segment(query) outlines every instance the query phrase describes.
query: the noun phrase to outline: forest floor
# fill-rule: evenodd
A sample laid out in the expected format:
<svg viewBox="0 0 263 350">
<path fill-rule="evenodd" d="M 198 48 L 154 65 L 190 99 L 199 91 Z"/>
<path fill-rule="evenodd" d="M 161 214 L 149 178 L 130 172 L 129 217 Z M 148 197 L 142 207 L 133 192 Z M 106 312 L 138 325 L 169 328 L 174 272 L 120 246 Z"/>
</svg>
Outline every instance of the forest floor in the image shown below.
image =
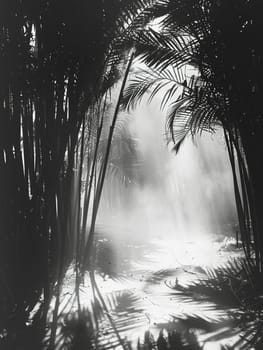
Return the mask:
<svg viewBox="0 0 263 350">
<path fill-rule="evenodd" d="M 204 279 L 209 269 L 224 265 L 231 259 L 242 257 L 242 249 L 236 246 L 234 238 L 214 237 L 204 237 L 193 240 L 187 240 L 165 239 L 161 237 L 154 237 L 149 241 L 143 242 L 143 240 L 132 233 L 115 235 L 109 230 L 101 229 L 96 238 L 96 281 L 107 306 L 108 312 L 115 324 L 122 338 L 128 339 L 135 346 L 139 338 L 143 340 L 144 332 L 148 330 L 156 337 L 163 328 L 172 331 L 175 323 L 178 331 L 178 320 L 193 316 L 208 320 L 223 319 L 226 315 L 225 311 L 216 309 L 216 304 L 201 302 L 197 303 L 190 300 L 182 300 L 175 290 L 177 286 L 184 286 Z M 230 344 L 232 340 L 227 338 L 223 341 L 209 341 L 210 334 L 197 332 L 198 340 L 205 350 L 215 350 L 220 349 L 220 344 Z M 89 307 L 92 299 L 92 288 L 87 274 L 81 290 L 81 304 Z M 112 326 L 106 316 L 100 327 L 101 335 L 106 343 L 112 341 Z M 68 274 L 63 291 L 64 295 L 71 295 L 74 287 L 73 269 Z"/>
</svg>

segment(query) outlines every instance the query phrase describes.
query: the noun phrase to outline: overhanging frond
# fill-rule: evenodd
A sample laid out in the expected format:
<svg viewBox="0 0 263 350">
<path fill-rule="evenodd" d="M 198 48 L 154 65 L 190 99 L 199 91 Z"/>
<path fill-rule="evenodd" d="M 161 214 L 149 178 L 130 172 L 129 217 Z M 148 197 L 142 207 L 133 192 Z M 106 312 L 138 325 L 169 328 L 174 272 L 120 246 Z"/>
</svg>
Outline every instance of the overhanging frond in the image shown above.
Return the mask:
<svg viewBox="0 0 263 350">
<path fill-rule="evenodd" d="M 134 109 L 142 100 L 144 97 L 150 103 L 157 95 L 161 97 L 161 102 L 160 106 L 163 110 L 171 100 L 175 99 L 183 88 L 185 79 L 183 74 L 181 70 L 173 67 L 173 69 L 159 70 L 155 70 L 150 68 L 146 69 L 142 69 L 135 72 L 131 78 L 129 84 L 125 90 L 122 102 L 123 107 L 127 109 Z"/>
<path fill-rule="evenodd" d="M 138 36 L 136 40 L 136 48 L 137 54 L 140 54 L 142 61 L 149 66 L 160 70 L 165 69 L 170 66 L 181 67 L 186 64 L 192 64 L 194 63 L 193 59 L 195 51 L 197 48 L 197 41 L 187 36 L 179 35 L 181 36 L 171 35 L 166 36 L 151 29 L 148 30 L 141 32 Z"/>
</svg>

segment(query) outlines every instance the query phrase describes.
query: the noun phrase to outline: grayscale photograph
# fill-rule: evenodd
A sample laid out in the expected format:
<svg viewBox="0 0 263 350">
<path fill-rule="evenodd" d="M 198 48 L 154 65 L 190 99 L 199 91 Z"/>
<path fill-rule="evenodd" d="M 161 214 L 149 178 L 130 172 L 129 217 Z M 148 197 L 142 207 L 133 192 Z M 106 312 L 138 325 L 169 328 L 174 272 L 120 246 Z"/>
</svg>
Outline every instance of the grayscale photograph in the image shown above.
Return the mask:
<svg viewBox="0 0 263 350">
<path fill-rule="evenodd" d="M 263 15 L 263 0 L 0 0 L 0 350 L 263 350 Z"/>
</svg>

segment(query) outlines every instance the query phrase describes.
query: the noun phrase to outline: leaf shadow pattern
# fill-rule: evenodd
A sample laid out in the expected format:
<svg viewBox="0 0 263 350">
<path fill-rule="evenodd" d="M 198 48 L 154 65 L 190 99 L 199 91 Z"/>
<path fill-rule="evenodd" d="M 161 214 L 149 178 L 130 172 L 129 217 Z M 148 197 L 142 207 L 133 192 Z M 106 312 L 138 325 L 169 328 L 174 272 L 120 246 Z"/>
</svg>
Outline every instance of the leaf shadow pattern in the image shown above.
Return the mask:
<svg viewBox="0 0 263 350">
<path fill-rule="evenodd" d="M 195 350 L 203 349 L 197 336 L 200 334 L 207 334 L 207 341 L 219 341 L 233 335 L 237 335 L 241 329 L 240 323 L 241 319 L 237 319 L 238 311 L 242 317 L 242 313 L 236 304 L 228 314 L 228 318 L 219 320 L 208 320 L 201 316 L 197 315 L 185 315 L 185 318 L 174 317 L 174 321 L 164 324 L 156 324 L 156 328 L 160 330 L 159 336 L 154 336 L 150 331 L 146 331 L 143 339 L 138 339 L 137 345 L 132 344 L 127 335 L 129 331 L 134 332 L 142 327 L 145 329 L 146 319 L 139 295 L 132 291 L 125 290 L 111 293 L 104 298 L 107 305 L 107 312 L 97 298 L 92 304 L 90 308 L 82 309 L 80 313 L 62 315 L 61 320 L 60 334 L 57 341 L 57 349 L 79 350 L 88 349 L 104 350 L 109 349 L 148 350 L 152 349 L 161 350 L 178 350 L 182 349 Z M 217 291 L 209 294 L 208 291 L 215 288 L 216 283 L 221 286 L 221 280 L 217 282 L 213 281 L 213 276 L 228 273 L 228 279 L 237 275 L 238 262 L 234 262 L 226 266 L 207 272 L 207 281 L 211 281 L 211 285 L 207 282 L 206 288 L 199 287 L 195 289 L 199 282 L 194 283 L 186 287 L 179 285 L 174 286 L 170 285 L 173 293 L 180 297 L 185 297 L 183 301 L 188 302 L 192 297 L 192 301 L 200 303 L 204 300 L 210 301 L 216 303 Z M 240 349 L 251 349 L 251 342 L 246 345 L 247 340 L 244 338 L 240 338 L 241 345 Z M 220 303 L 220 307 L 229 310 L 230 306 L 230 301 L 224 306 L 224 297 L 221 297 Z M 107 320 L 106 311 L 114 322 L 115 327 Z M 228 346 L 222 345 L 220 349 L 224 350 L 237 349 Z M 122 344 L 116 336 L 114 328 L 116 328 L 123 342 Z M 248 317 L 247 311 L 243 316 Z M 225 291 L 225 295 L 228 295 L 229 291 Z M 167 275 L 164 271 L 161 275 Z M 260 347 L 255 347 L 255 349 L 260 349 Z M 226 289 L 225 285 L 221 288 Z"/>
<path fill-rule="evenodd" d="M 157 338 L 149 331 L 145 331 L 143 340 L 138 339 L 137 345 L 133 345 L 126 337 L 122 337 L 123 342 L 121 345 L 115 334 L 113 328 L 105 316 L 105 311 L 98 301 L 92 304 L 90 308 L 83 309 L 80 313 L 76 312 L 72 314 L 68 314 L 63 316 L 60 321 L 61 322 L 60 333 L 57 338 L 56 349 L 61 350 L 82 350 L 86 349 L 103 350 L 117 349 L 121 348 L 129 350 L 151 350 L 149 349 L 164 350 L 168 349 L 175 350 L 197 350 L 201 349 L 196 336 L 190 329 L 173 329 L 167 325 L 168 331 L 162 329 Z M 129 331 L 136 332 L 136 329 L 145 326 L 146 320 L 143 309 L 140 305 L 140 297 L 129 291 L 118 291 L 108 296 L 105 300 L 107 304 L 109 313 L 114 321 L 116 328 L 121 336 Z"/>
<path fill-rule="evenodd" d="M 188 328 L 201 329 L 207 333 L 211 327 L 218 331 L 213 335 L 209 335 L 205 341 L 217 341 L 233 336 L 237 336 L 233 345 L 233 349 L 255 349 L 257 350 L 262 349 L 263 341 L 263 318 L 262 305 L 263 301 L 262 297 L 263 293 L 261 279 L 257 272 L 255 265 L 249 266 L 247 262 L 244 258 L 239 258 L 228 262 L 223 266 L 207 270 L 207 274 L 206 278 L 193 282 L 189 285 L 183 286 L 177 283 L 169 286 L 173 291 L 173 296 L 184 303 L 206 303 L 216 310 L 224 310 L 227 317 L 206 323 L 205 317 L 198 315 L 187 315 L 181 322 Z"/>
<path fill-rule="evenodd" d="M 89 308 L 84 308 L 79 312 L 70 313 L 61 316 L 60 323 L 60 333 L 58 337 L 56 349 L 60 350 L 64 349 L 73 350 L 95 349 L 102 350 L 119 348 L 130 349 L 131 345 L 127 339 L 123 334 L 127 334 L 127 332 L 136 330 L 146 324 L 146 318 L 140 305 L 140 298 L 130 291 L 118 291 L 112 293 L 105 297 L 105 303 L 107 306 L 107 311 L 97 298 Z M 107 319 L 110 317 L 112 322 Z M 118 334 L 115 333 L 117 329 Z M 114 323 L 114 328 L 112 323 Z"/>
<path fill-rule="evenodd" d="M 152 329 L 145 332 L 144 337 L 138 340 L 137 345 L 132 343 L 129 337 L 130 334 L 140 334 L 138 330 L 147 329 L 147 319 L 139 293 L 129 290 L 113 292 L 105 296 L 106 309 L 96 297 L 89 307 L 76 312 L 70 312 L 59 315 L 59 333 L 56 340 L 56 350 L 76 350 L 80 349 L 103 350 L 113 349 L 142 350 L 154 349 L 159 350 L 178 350 L 182 349 L 197 350 L 202 349 L 204 344 L 208 342 L 226 342 L 230 337 L 235 339 L 234 345 L 221 345 L 221 350 L 230 350 L 234 349 L 249 350 L 253 349 L 258 350 L 262 349 L 262 287 L 256 271 L 248 267 L 246 260 L 241 258 L 229 262 L 223 266 L 213 269 L 208 269 L 202 279 L 185 286 L 178 283 L 169 285 L 174 300 L 178 299 L 184 303 L 191 303 L 204 304 L 214 308 L 224 310 L 226 316 L 219 319 L 208 319 L 201 314 L 186 314 L 182 317 L 173 317 L 173 322 L 155 324 L 157 331 L 160 330 L 159 336 L 151 333 Z M 171 271 L 160 271 L 153 279 L 155 283 L 160 283 L 164 277 L 171 277 Z M 109 316 L 115 325 L 108 321 Z M 202 341 L 198 338 L 202 334 Z"/>
</svg>

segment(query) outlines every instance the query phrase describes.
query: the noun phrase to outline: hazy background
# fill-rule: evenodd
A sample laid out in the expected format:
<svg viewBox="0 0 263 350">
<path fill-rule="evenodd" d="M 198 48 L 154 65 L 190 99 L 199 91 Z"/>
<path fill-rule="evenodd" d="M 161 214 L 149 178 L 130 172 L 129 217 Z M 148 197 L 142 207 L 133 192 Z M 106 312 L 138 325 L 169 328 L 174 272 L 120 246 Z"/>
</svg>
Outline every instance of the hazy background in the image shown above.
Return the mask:
<svg viewBox="0 0 263 350">
<path fill-rule="evenodd" d="M 237 221 L 232 178 L 231 171 L 226 148 L 221 130 L 212 134 L 203 132 L 201 136 L 197 135 L 194 140 L 190 137 L 184 142 L 178 154 L 171 150 L 171 145 L 167 144 L 167 139 L 165 135 L 165 118 L 157 103 L 151 103 L 140 106 L 128 117 L 126 126 L 131 137 L 136 144 L 136 153 L 130 161 L 132 163 L 124 166 L 134 168 L 129 181 L 125 184 L 119 179 L 106 181 L 100 213 L 100 222 L 116 225 L 132 231 L 134 236 L 138 235 L 142 240 L 156 237 L 195 240 L 199 237 L 230 234 Z M 129 159 L 124 155 L 127 150 L 124 146 L 121 150 L 120 159 Z"/>
</svg>

